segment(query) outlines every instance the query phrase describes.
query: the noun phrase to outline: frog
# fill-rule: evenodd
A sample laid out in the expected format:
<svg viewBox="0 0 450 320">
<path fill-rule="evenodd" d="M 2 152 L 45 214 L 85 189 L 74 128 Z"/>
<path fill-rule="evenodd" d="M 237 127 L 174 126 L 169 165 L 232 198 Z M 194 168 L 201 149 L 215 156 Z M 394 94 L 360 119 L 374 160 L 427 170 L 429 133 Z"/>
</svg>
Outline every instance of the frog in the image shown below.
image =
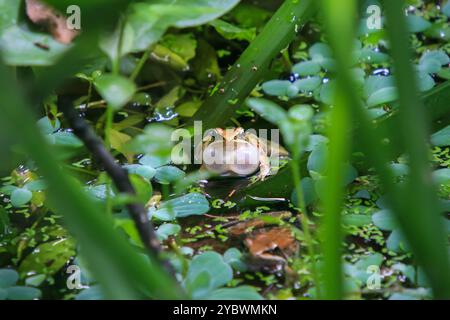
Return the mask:
<svg viewBox="0 0 450 320">
<path fill-rule="evenodd" d="M 259 137 L 252 132 L 246 131 L 241 127 L 236 127 L 232 128 L 217 128 L 209 130 L 205 133 L 202 143 L 196 146 L 194 155 L 196 159 L 215 159 L 215 161 L 203 161 L 202 169 L 221 175 L 245 177 L 256 174 L 256 180 L 265 180 L 272 172 L 270 162 L 271 157 L 288 157 L 288 152 L 282 146 L 274 142 Z"/>
</svg>

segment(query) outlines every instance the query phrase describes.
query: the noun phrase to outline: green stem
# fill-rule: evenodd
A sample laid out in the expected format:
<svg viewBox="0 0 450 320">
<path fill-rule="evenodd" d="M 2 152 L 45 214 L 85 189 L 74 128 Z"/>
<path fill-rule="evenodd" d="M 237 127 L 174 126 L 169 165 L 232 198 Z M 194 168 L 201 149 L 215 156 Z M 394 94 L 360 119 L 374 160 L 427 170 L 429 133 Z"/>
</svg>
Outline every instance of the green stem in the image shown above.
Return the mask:
<svg viewBox="0 0 450 320">
<path fill-rule="evenodd" d="M 309 221 L 307 215 L 307 209 L 305 204 L 304 197 L 303 189 L 301 183 L 301 178 L 299 162 L 298 161 L 299 157 L 294 157 L 294 159 L 290 161 L 291 170 L 293 175 L 293 179 L 298 203 L 298 207 L 301 212 L 300 216 L 300 220 L 304 234 L 304 239 L 306 243 L 308 254 L 311 259 L 311 266 L 313 278 L 314 279 L 317 297 L 320 299 L 321 297 L 321 288 L 320 279 L 316 262 L 316 255 L 313 240 L 309 228 Z"/>
<path fill-rule="evenodd" d="M 107 106 L 106 112 L 105 127 L 104 131 L 105 139 L 105 146 L 107 150 L 110 150 L 111 148 L 110 134 L 111 132 L 113 122 L 114 110 L 109 106 Z M 112 214 L 112 199 L 111 197 L 112 183 L 111 179 L 108 175 L 106 182 L 106 211 L 108 214 Z"/>
<path fill-rule="evenodd" d="M 147 61 L 152 50 L 152 48 L 148 48 L 150 49 L 146 50 L 139 60 L 138 63 L 130 76 L 130 80 L 134 82 L 141 71 L 146 61 Z"/>
</svg>

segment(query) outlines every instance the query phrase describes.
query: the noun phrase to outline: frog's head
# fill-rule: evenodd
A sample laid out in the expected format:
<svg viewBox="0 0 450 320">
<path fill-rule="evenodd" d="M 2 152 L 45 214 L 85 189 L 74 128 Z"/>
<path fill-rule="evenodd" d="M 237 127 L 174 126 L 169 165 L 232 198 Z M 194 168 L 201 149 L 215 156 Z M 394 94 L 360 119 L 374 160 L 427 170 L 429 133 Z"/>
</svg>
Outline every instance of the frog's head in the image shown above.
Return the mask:
<svg viewBox="0 0 450 320">
<path fill-rule="evenodd" d="M 238 137 L 243 135 L 244 131 L 244 129 L 240 127 L 236 128 L 229 128 L 225 129 L 219 128 L 214 129 L 216 133 L 226 141 L 229 142 L 234 140 Z"/>
</svg>

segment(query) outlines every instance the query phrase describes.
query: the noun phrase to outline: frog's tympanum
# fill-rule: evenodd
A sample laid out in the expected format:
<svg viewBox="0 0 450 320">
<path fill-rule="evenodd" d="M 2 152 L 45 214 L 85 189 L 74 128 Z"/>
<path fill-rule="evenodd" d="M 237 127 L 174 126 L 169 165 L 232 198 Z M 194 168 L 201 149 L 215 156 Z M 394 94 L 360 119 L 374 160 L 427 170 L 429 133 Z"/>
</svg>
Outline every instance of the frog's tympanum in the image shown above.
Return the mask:
<svg viewBox="0 0 450 320">
<path fill-rule="evenodd" d="M 203 139 L 202 144 L 196 146 L 195 155 L 196 159 L 202 159 L 203 168 L 221 175 L 244 176 L 248 176 L 254 174 L 259 170 L 257 178 L 262 180 L 271 173 L 270 159 L 276 157 L 287 156 L 287 151 L 276 143 L 259 137 L 255 134 L 250 132 L 245 132 L 244 128 L 238 128 L 224 129 L 218 128 L 208 131 Z"/>
</svg>

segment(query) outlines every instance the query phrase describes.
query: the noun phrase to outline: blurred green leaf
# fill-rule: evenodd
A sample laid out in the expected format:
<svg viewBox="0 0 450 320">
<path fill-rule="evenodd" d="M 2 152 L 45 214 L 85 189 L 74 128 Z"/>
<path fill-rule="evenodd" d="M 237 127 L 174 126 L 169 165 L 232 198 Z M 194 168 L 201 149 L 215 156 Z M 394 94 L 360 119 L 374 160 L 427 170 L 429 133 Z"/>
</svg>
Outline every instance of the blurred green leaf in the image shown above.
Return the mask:
<svg viewBox="0 0 450 320">
<path fill-rule="evenodd" d="M 102 96 L 113 109 L 117 110 L 123 107 L 133 96 L 136 90 L 136 87 L 134 83 L 128 79 L 118 75 L 109 74 L 105 74 L 101 76 L 96 78 L 94 83 L 97 89 Z"/>
<path fill-rule="evenodd" d="M 382 210 L 377 212 L 372 215 L 372 220 L 375 225 L 376 226 L 382 230 L 386 230 L 391 231 L 395 229 L 398 225 L 394 217 L 390 211 L 388 210 Z"/>
<path fill-rule="evenodd" d="M 7 289 L 7 299 L 10 300 L 32 300 L 40 298 L 41 294 L 40 290 L 36 288 L 21 286 L 15 286 Z"/>
<path fill-rule="evenodd" d="M 168 184 L 177 182 L 184 178 L 185 174 L 185 172 L 178 168 L 173 166 L 164 166 L 157 169 L 156 168 L 155 179 L 161 184 Z"/>
<path fill-rule="evenodd" d="M 186 287 L 191 289 L 191 294 L 197 298 L 207 298 L 207 294 L 214 289 L 218 288 L 225 285 L 232 280 L 233 274 L 231 267 L 224 261 L 222 256 L 218 253 L 209 251 L 201 254 L 194 257 L 190 264 L 184 283 Z M 204 277 L 205 272 L 210 277 L 209 285 L 206 291 L 204 285 L 207 281 L 202 281 L 202 286 L 200 286 L 196 282 L 199 277 Z M 204 296 L 194 293 L 200 288 L 204 292 Z M 197 286 L 193 285 L 197 284 Z"/>
<path fill-rule="evenodd" d="M 52 275 L 62 268 L 75 254 L 75 250 L 73 241 L 68 239 L 61 239 L 41 244 L 34 249 L 21 263 L 18 270 L 23 274 L 31 274 L 29 273 Z"/>
<path fill-rule="evenodd" d="M 14 270 L 10 269 L 0 269 L 0 288 L 8 288 L 15 285 L 19 278 L 19 277 L 18 273 Z"/>
<path fill-rule="evenodd" d="M 246 101 L 250 108 L 258 112 L 258 114 L 268 121 L 275 124 L 280 124 L 287 119 L 287 112 L 275 103 L 268 100 L 255 98 L 250 98 L 246 100 Z"/>
<path fill-rule="evenodd" d="M 263 298 L 253 287 L 247 286 L 240 286 L 233 288 L 224 288 L 215 290 L 210 293 L 207 298 L 210 300 L 263 300 Z"/>
<path fill-rule="evenodd" d="M 15 207 L 19 207 L 26 204 L 31 200 L 32 196 L 32 192 L 25 188 L 17 188 L 11 192 L 11 204 Z"/>
<path fill-rule="evenodd" d="M 25 24 L 19 24 L 20 16 L 21 0 L 0 0 L 0 46 L 3 58 L 7 65 L 22 66 L 47 66 L 52 64 L 58 60 L 62 54 L 66 52 L 69 47 L 58 42 L 49 34 L 33 31 L 28 28 Z"/>
<path fill-rule="evenodd" d="M 166 240 L 168 237 L 176 234 L 180 232 L 181 228 L 180 226 L 176 224 L 166 223 L 159 226 L 156 232 L 158 237 L 160 241 Z"/>
<path fill-rule="evenodd" d="M 313 91 L 315 89 L 319 86 L 321 82 L 321 78 L 316 76 L 315 77 L 311 77 L 303 79 L 300 79 L 294 82 L 293 85 L 297 87 L 300 91 L 307 92 Z"/>
<path fill-rule="evenodd" d="M 301 76 L 304 76 L 315 75 L 319 73 L 321 69 L 320 65 L 315 61 L 304 61 L 294 65 L 292 68 L 292 72 L 297 74 Z"/>
<path fill-rule="evenodd" d="M 220 20 L 212 20 L 209 24 L 214 27 L 216 31 L 226 39 L 231 40 L 241 40 L 250 42 L 256 37 L 256 32 L 255 28 L 244 29 L 219 19 Z"/>
<path fill-rule="evenodd" d="M 409 32 L 414 33 L 422 32 L 429 28 L 432 24 L 428 21 L 422 17 L 417 15 L 407 15 L 406 18 L 407 27 Z"/>
<path fill-rule="evenodd" d="M 449 146 L 450 144 L 450 125 L 446 126 L 446 127 L 435 133 L 431 136 L 431 143 L 435 146 Z"/>
<path fill-rule="evenodd" d="M 189 193 L 183 196 L 179 197 L 166 201 L 164 201 L 158 210 L 151 209 L 149 212 L 150 214 L 155 216 L 159 219 L 165 221 L 169 221 L 173 220 L 177 218 L 185 217 L 193 215 L 203 215 L 209 211 L 209 203 L 205 196 L 199 193 Z"/>
</svg>

